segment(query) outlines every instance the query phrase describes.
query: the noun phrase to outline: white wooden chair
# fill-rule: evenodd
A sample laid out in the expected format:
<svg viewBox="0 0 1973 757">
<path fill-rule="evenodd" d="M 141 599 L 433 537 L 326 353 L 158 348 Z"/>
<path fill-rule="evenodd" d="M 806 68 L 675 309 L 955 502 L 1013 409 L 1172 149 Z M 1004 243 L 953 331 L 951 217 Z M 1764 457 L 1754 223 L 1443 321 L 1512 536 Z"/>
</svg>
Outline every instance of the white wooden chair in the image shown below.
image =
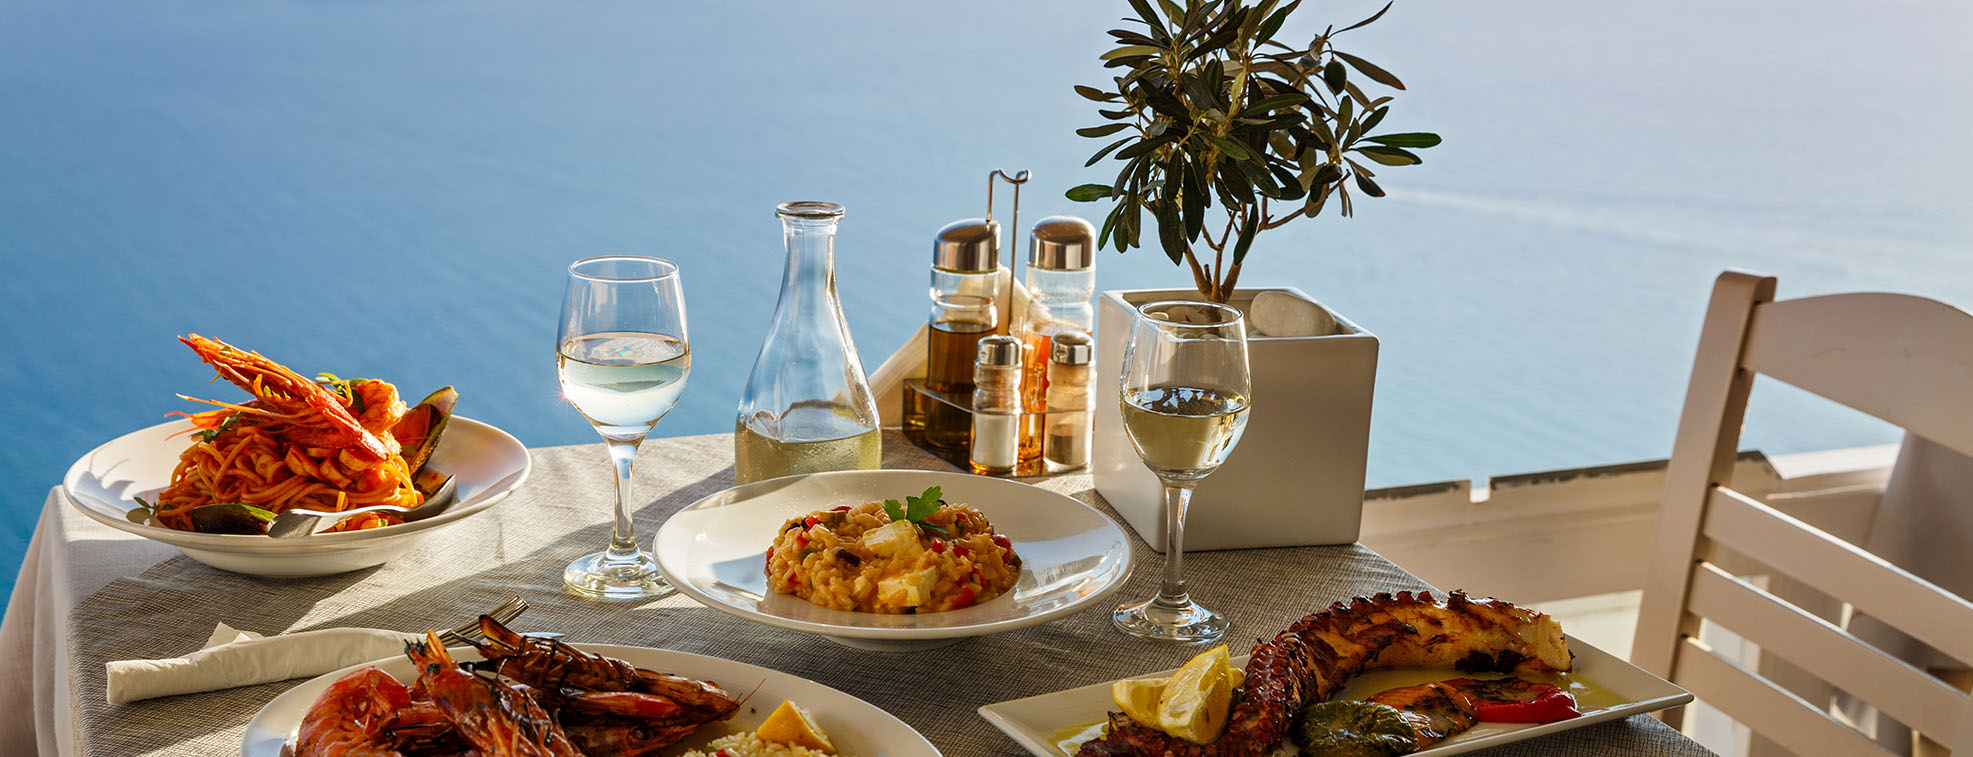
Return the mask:
<svg viewBox="0 0 1973 757">
<path fill-rule="evenodd" d="M 1722 555 L 1745 557 L 1863 611 L 1967 665 L 1973 665 L 1973 603 L 1727 486 L 1753 378 L 1760 373 L 1885 420 L 1961 453 L 1973 455 L 1973 316 L 1940 302 L 1899 294 L 1857 293 L 1774 301 L 1775 278 L 1729 270 L 1716 281 L 1701 335 L 1663 492 L 1661 517 L 1646 579 L 1632 655 L 1635 664 L 1679 684 L 1756 733 L 1800 755 L 1891 754 L 1827 712 L 1713 650 L 1698 637 L 1702 618 L 1720 625 L 1759 646 L 1762 654 L 1783 657 L 1961 755 L 1973 755 L 1973 702 L 1966 694 L 1717 565 Z M 1684 714 L 1669 710 L 1662 718 L 1677 728 Z"/>
</svg>

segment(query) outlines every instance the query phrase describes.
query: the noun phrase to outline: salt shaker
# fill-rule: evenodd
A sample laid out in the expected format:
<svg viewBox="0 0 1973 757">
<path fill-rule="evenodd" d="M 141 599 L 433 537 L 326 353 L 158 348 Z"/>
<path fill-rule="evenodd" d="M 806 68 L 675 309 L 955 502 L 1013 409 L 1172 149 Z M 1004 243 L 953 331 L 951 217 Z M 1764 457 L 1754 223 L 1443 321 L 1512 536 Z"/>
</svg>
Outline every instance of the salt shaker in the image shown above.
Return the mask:
<svg viewBox="0 0 1973 757">
<path fill-rule="evenodd" d="M 1019 427 L 1021 412 L 1022 345 L 1018 338 L 1004 335 L 992 335 L 979 340 L 974 379 L 972 438 L 970 457 L 972 472 L 985 475 L 1001 475 L 1013 472 L 1018 463 Z"/>
<path fill-rule="evenodd" d="M 1047 423 L 1044 456 L 1050 466 L 1059 469 L 1086 467 L 1089 461 L 1090 417 L 1093 389 L 1093 341 L 1087 332 L 1068 330 L 1053 334 L 1046 389 Z"/>
</svg>

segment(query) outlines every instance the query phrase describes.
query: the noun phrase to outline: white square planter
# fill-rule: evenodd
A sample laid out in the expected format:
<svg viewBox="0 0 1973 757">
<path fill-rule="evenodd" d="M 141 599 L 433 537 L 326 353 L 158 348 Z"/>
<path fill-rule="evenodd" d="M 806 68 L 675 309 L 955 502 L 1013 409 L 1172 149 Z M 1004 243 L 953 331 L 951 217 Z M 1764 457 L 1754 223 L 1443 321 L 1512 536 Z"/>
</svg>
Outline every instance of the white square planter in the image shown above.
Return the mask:
<svg viewBox="0 0 1973 757">
<path fill-rule="evenodd" d="M 1332 310 L 1339 331 L 1333 335 L 1310 337 L 1249 337 L 1253 405 L 1244 435 L 1226 463 L 1197 487 L 1188 512 L 1184 543 L 1186 551 L 1351 543 L 1359 536 L 1378 339 Z M 1165 551 L 1162 486 L 1137 457 L 1122 427 L 1118 403 L 1120 367 L 1137 305 L 1171 299 L 1199 300 L 1193 290 L 1111 290 L 1100 294 L 1097 323 L 1097 386 L 1094 406 L 1091 472 L 1097 490 L 1156 551 Z M 1315 302 L 1296 288 L 1240 289 L 1229 303 L 1244 310 L 1258 291 L 1275 290 Z"/>
</svg>

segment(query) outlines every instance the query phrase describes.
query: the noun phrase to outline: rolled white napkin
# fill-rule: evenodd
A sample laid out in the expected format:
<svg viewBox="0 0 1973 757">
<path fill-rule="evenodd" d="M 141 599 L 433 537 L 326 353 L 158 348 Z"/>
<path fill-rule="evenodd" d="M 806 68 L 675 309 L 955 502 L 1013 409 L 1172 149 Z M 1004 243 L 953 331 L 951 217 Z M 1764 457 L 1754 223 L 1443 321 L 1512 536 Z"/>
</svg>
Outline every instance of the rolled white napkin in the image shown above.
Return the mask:
<svg viewBox="0 0 1973 757">
<path fill-rule="evenodd" d="M 221 622 L 203 649 L 181 658 L 150 660 L 113 661 L 106 663 L 108 703 L 119 704 L 150 698 L 199 692 L 320 675 L 352 665 L 385 658 L 401 653 L 407 641 L 423 639 L 423 635 L 368 628 L 335 628 L 268 637 L 231 628 Z"/>
</svg>

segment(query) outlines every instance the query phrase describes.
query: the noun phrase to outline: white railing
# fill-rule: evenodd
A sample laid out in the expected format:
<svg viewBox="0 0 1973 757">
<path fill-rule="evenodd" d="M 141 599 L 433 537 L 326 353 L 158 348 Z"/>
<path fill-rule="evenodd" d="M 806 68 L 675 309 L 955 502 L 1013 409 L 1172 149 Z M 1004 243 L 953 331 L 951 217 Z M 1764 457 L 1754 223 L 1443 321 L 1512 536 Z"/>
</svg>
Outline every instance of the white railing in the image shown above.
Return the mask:
<svg viewBox="0 0 1973 757">
<path fill-rule="evenodd" d="M 1665 460 L 1496 477 L 1486 482 L 1459 480 L 1367 491 L 1360 541 L 1434 585 L 1513 599 L 1526 604 L 1640 589 L 1664 480 Z M 1768 457 L 1758 452 L 1742 452 L 1731 486 L 1811 524 L 1852 541 L 1860 540 L 1875 511 L 1898 449 L 1897 444 Z"/>
</svg>

